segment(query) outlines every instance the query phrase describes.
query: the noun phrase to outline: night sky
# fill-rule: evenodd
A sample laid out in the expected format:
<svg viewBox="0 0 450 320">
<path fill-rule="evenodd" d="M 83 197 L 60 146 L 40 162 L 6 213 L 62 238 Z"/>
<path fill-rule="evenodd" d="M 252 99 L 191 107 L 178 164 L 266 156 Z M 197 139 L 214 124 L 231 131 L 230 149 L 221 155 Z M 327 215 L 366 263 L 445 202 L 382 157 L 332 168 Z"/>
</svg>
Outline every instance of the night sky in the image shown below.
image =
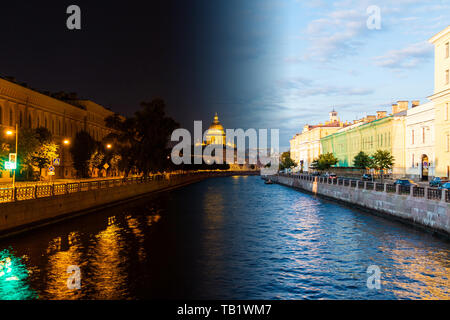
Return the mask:
<svg viewBox="0 0 450 320">
<path fill-rule="evenodd" d="M 226 83 L 238 81 L 239 75 L 221 67 L 227 54 L 227 44 L 237 40 L 233 31 L 242 23 L 229 16 L 229 8 L 233 8 L 232 1 L 222 2 L 196 0 L 192 1 L 165 1 L 129 1 L 118 3 L 107 1 L 79 1 L 75 2 L 59 1 L 57 5 L 42 1 L 31 4 L 2 4 L 2 18 L 0 22 L 2 45 L 0 52 L 0 73 L 4 76 L 12 76 L 34 88 L 51 91 L 77 92 L 79 97 L 93 100 L 122 114 L 130 115 L 139 108 L 140 102 L 160 96 L 167 101 L 169 114 L 187 127 L 196 119 L 211 122 L 215 112 L 228 113 L 225 108 L 217 110 L 210 105 L 212 99 L 227 91 Z M 66 7 L 75 3 L 82 9 L 82 31 L 71 31 L 66 28 Z"/>
<path fill-rule="evenodd" d="M 2 3 L 0 25 L 0 75 L 12 76 L 34 88 L 54 92 L 77 92 L 80 98 L 92 100 L 124 115 L 132 115 L 139 107 L 140 102 L 160 97 L 167 101 L 169 114 L 190 130 L 194 120 L 202 120 L 207 127 L 217 111 L 225 128 L 280 128 L 280 146 L 289 146 L 289 139 L 307 123 L 313 124 L 327 120 L 329 111 L 335 107 L 343 120 L 353 120 L 379 110 L 390 110 L 390 104 L 397 100 L 425 100 L 433 91 L 433 53 L 427 39 L 448 25 L 450 8 L 448 1 L 398 1 L 378 0 L 383 17 L 381 30 L 368 30 L 366 26 L 366 9 L 374 1 L 364 0 L 182 0 L 147 1 L 109 1 L 37 1 L 15 4 L 11 1 Z M 66 28 L 66 8 L 74 3 L 82 9 L 82 31 L 71 31 Z"/>
</svg>

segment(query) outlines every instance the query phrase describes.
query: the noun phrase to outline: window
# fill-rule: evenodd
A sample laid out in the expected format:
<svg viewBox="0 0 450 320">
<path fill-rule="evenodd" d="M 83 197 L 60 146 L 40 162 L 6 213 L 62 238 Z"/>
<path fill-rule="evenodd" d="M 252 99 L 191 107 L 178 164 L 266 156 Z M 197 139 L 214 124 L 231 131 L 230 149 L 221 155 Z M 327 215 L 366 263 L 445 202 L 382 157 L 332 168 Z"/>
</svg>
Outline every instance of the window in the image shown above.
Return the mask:
<svg viewBox="0 0 450 320">
<path fill-rule="evenodd" d="M 411 130 L 411 144 L 414 145 L 414 130 Z"/>
<path fill-rule="evenodd" d="M 412 168 L 414 168 L 414 154 L 412 154 Z"/>
<path fill-rule="evenodd" d="M 449 103 L 446 103 L 445 112 L 445 120 L 448 121 L 449 119 Z"/>
<path fill-rule="evenodd" d="M 445 83 L 447 86 L 449 83 L 449 70 L 446 70 Z"/>
<path fill-rule="evenodd" d="M 425 127 L 423 127 L 422 130 L 422 135 L 423 141 L 421 142 L 425 143 Z"/>
<path fill-rule="evenodd" d="M 450 150 L 450 135 L 448 134 L 447 133 L 446 140 L 447 140 L 446 143 L 446 151 L 449 152 Z"/>
<path fill-rule="evenodd" d="M 9 115 L 9 125 L 12 126 L 13 124 L 13 112 L 14 111 L 10 110 Z"/>
<path fill-rule="evenodd" d="M 446 49 L 445 56 L 447 58 L 449 58 L 449 43 L 448 41 L 445 45 L 445 51 Z"/>
<path fill-rule="evenodd" d="M 24 112 L 20 111 L 19 118 L 19 124 L 21 128 L 23 125 L 23 113 Z"/>
</svg>

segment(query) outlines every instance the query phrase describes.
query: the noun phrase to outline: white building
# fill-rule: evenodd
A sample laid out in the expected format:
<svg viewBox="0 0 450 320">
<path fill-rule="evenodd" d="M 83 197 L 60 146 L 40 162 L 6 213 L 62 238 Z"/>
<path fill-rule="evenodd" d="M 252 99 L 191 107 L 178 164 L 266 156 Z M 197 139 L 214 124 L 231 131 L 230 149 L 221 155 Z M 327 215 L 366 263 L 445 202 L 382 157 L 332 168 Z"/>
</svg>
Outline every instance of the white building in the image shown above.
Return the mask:
<svg viewBox="0 0 450 320">
<path fill-rule="evenodd" d="M 408 109 L 405 123 L 406 127 L 405 148 L 406 170 L 406 174 L 409 178 L 426 181 L 435 175 L 435 106 L 433 102 L 430 102 L 419 106 L 418 103 L 413 103 L 413 108 Z"/>
</svg>

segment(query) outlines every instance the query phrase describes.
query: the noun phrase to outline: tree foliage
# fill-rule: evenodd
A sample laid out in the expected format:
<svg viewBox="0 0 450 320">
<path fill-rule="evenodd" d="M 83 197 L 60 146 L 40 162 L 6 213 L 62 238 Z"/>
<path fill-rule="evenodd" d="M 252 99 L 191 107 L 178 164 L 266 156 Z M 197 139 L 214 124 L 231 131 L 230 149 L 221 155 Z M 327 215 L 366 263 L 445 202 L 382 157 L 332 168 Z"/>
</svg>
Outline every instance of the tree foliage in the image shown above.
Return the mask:
<svg viewBox="0 0 450 320">
<path fill-rule="evenodd" d="M 106 124 L 116 132 L 106 137 L 114 143 L 116 154 L 120 155 L 120 159 L 118 163 L 119 168 L 125 172 L 125 175 L 132 171 L 146 175 L 157 172 L 162 172 L 171 166 L 170 155 L 170 150 L 168 144 L 172 133 L 179 125 L 171 117 L 167 116 L 165 111 L 166 105 L 162 99 L 157 98 L 149 102 L 142 102 L 140 110 L 135 113 L 133 117 L 125 118 L 116 115 L 106 118 Z"/>
<path fill-rule="evenodd" d="M 385 150 L 377 150 L 372 156 L 372 163 L 371 167 L 375 169 L 380 170 L 390 169 L 393 167 L 395 159 L 394 158 L 389 151 Z"/>
<path fill-rule="evenodd" d="M 372 160 L 370 156 L 364 152 L 362 151 L 361 151 L 354 157 L 353 164 L 354 162 L 354 167 L 361 169 L 371 168 L 372 164 Z"/>
<path fill-rule="evenodd" d="M 295 161 L 291 158 L 290 151 L 286 151 L 288 152 L 283 152 L 281 156 L 280 155 L 280 160 L 279 169 L 282 170 L 286 169 L 290 169 L 296 166 L 296 165 Z"/>
<path fill-rule="evenodd" d="M 77 173 L 77 177 L 85 178 L 89 177 L 89 167 L 91 159 L 93 155 L 98 149 L 98 142 L 91 137 L 88 132 L 84 131 L 79 131 L 76 135 L 74 140 L 70 148 L 70 152 L 72 156 L 73 165 Z"/>
<path fill-rule="evenodd" d="M 312 168 L 321 171 L 327 170 L 332 166 L 337 164 L 339 160 L 335 157 L 333 153 L 325 153 L 327 154 L 322 154 L 316 159 L 315 159 L 311 165 Z"/>
</svg>

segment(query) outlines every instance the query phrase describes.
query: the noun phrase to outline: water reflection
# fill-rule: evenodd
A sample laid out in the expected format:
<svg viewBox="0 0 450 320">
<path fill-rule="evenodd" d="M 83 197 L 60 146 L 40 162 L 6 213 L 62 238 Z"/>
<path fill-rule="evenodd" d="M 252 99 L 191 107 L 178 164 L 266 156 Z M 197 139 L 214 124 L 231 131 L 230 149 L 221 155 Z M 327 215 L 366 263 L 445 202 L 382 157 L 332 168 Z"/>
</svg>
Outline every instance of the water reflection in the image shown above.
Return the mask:
<svg viewBox="0 0 450 320">
<path fill-rule="evenodd" d="M 30 300 L 38 297 L 35 291 L 31 289 L 27 281 L 29 274 L 29 272 L 26 267 L 22 262 L 22 259 L 15 256 L 8 250 L 4 250 L 0 252 L 0 300 Z"/>
<path fill-rule="evenodd" d="M 450 244 L 427 234 L 397 223 L 326 201 L 277 185 L 266 186 L 258 177 L 232 177 L 206 180 L 191 186 L 46 227 L 21 236 L 0 242 L 0 299 L 137 299 L 156 298 L 195 299 L 449 299 Z M 382 271 L 382 290 L 368 290 L 366 268 L 371 265 L 378 265 Z M 81 290 L 69 290 L 67 268 L 74 265 L 81 268 Z"/>
</svg>

